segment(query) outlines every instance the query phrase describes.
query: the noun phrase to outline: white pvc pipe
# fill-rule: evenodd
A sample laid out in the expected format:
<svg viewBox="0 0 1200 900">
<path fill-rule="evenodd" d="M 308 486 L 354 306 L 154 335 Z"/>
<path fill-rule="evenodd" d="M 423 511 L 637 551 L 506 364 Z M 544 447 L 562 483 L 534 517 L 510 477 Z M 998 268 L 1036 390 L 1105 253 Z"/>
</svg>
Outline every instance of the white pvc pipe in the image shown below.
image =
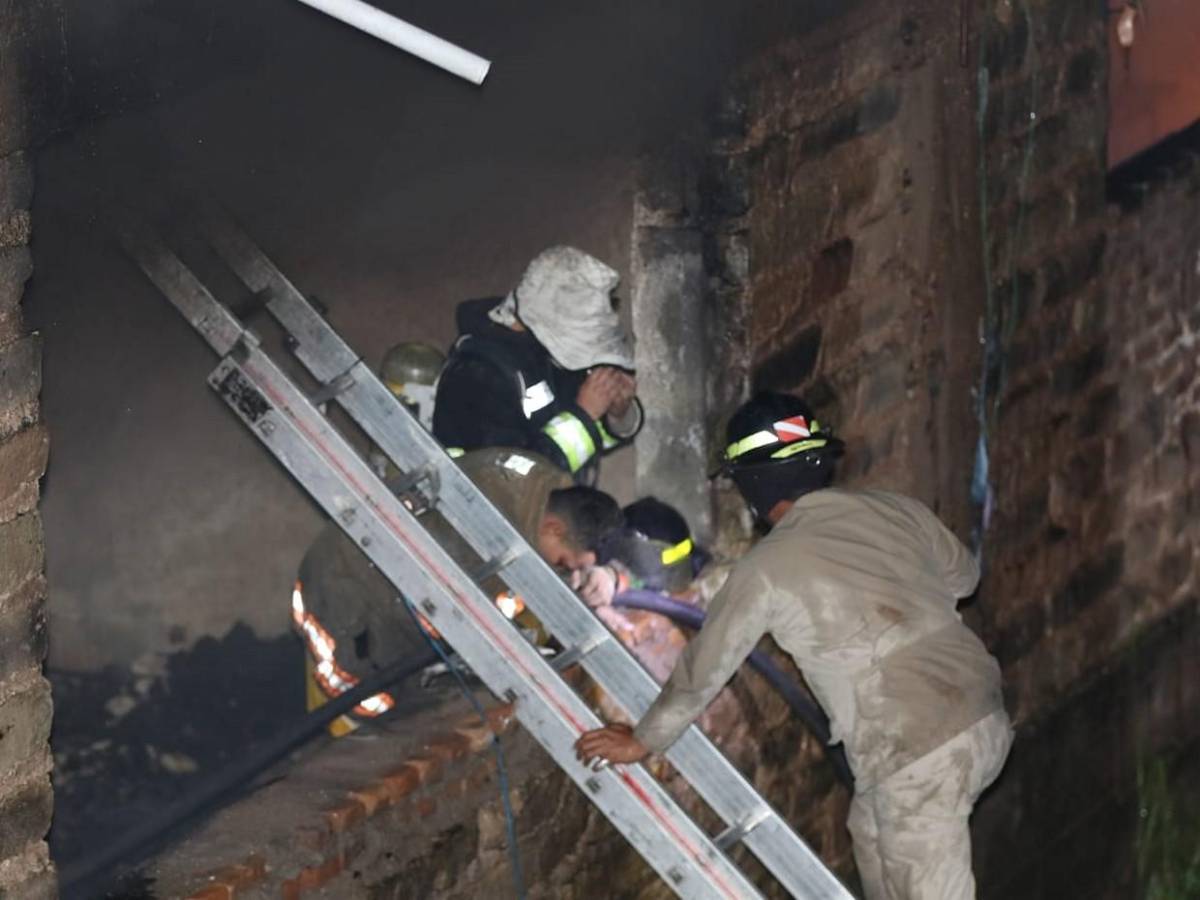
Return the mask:
<svg viewBox="0 0 1200 900">
<path fill-rule="evenodd" d="M 359 0 L 298 0 L 307 5 L 477 85 L 482 84 L 492 64 L 485 59 Z"/>
</svg>

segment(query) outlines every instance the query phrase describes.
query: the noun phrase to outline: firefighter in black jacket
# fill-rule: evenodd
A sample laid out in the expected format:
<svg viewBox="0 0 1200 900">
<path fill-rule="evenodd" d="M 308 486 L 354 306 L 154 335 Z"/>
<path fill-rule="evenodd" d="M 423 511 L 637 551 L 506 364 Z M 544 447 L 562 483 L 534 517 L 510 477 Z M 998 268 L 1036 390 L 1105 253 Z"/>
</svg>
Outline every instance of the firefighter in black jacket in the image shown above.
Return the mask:
<svg viewBox="0 0 1200 900">
<path fill-rule="evenodd" d="M 613 294 L 620 278 L 612 268 L 578 249 L 558 245 L 542 252 L 528 266 L 517 287 L 505 297 L 463 302 L 457 310 L 458 337 L 438 384 L 432 433 L 449 449 L 470 450 L 488 446 L 514 446 L 536 451 L 582 482 L 593 480 L 599 456 L 632 440 L 642 425 L 642 408 L 636 398 L 632 351 L 615 309 Z"/>
</svg>

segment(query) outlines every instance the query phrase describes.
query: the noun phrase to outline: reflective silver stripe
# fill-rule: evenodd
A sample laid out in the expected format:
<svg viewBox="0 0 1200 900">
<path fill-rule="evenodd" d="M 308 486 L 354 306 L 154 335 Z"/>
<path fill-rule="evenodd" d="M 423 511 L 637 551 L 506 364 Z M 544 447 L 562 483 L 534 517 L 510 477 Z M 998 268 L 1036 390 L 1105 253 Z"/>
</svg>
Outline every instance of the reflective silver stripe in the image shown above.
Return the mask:
<svg viewBox="0 0 1200 900">
<path fill-rule="evenodd" d="M 560 448 L 567 460 L 569 470 L 573 473 L 578 471 L 596 452 L 595 444 L 585 425 L 572 412 L 562 412 L 555 416 L 541 430 Z"/>
<path fill-rule="evenodd" d="M 527 419 L 532 418 L 534 414 L 554 402 L 555 396 L 547 381 L 544 380 L 526 388 L 523 392 L 522 401 L 523 413 Z"/>
</svg>

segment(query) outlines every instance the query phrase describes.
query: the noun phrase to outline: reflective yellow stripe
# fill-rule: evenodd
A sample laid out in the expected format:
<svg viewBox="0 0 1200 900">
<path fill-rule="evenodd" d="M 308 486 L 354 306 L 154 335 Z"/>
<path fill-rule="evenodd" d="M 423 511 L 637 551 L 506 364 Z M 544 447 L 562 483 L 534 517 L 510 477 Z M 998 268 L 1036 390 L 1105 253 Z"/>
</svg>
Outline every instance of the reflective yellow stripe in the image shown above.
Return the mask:
<svg viewBox="0 0 1200 900">
<path fill-rule="evenodd" d="M 692 539 L 688 538 L 669 548 L 663 550 L 661 556 L 661 561 L 664 566 L 669 566 L 686 558 L 693 551 L 693 544 Z"/>
<path fill-rule="evenodd" d="M 732 460 L 750 451 L 779 442 L 778 436 L 772 431 L 760 431 L 731 444 L 725 449 L 725 456 L 726 460 Z"/>
<path fill-rule="evenodd" d="M 571 412 L 562 412 L 555 416 L 541 429 L 563 453 L 566 458 L 569 470 L 573 473 L 577 472 L 596 452 L 595 444 L 585 425 Z"/>
<path fill-rule="evenodd" d="M 725 459 L 731 461 L 744 454 L 757 449 L 777 443 L 783 443 L 778 434 L 774 431 L 763 430 L 750 435 L 729 445 L 725 451 Z M 771 458 L 785 458 L 806 449 L 810 449 L 825 446 L 827 441 L 815 436 L 822 431 L 819 423 L 814 420 L 809 425 L 809 431 L 814 436 L 812 440 L 788 443 L 785 450 L 771 455 Z"/>
<path fill-rule="evenodd" d="M 614 438 L 607 430 L 602 420 L 596 423 L 597 427 L 602 439 L 602 445 L 605 450 L 609 450 L 617 446 L 619 443 L 618 439 Z"/>
<path fill-rule="evenodd" d="M 826 446 L 828 441 L 821 439 L 815 439 L 793 443 L 770 455 L 770 459 L 782 459 L 790 457 L 806 450 L 814 449 Z"/>
<path fill-rule="evenodd" d="M 462 457 L 465 453 L 464 449 L 456 447 L 449 447 L 444 449 L 448 456 L 454 459 Z"/>
</svg>

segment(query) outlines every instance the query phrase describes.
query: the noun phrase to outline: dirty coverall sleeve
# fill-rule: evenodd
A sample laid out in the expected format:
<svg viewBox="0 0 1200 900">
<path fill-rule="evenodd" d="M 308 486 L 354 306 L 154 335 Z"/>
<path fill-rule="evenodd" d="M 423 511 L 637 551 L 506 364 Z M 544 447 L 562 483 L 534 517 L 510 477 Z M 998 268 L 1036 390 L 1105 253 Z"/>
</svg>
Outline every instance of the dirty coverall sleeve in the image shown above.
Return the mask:
<svg viewBox="0 0 1200 900">
<path fill-rule="evenodd" d="M 980 576 L 980 570 L 978 562 L 974 556 L 962 543 L 933 513 L 922 507 L 923 513 L 924 529 L 929 538 L 933 556 L 940 568 L 943 577 L 948 587 L 956 598 L 968 597 L 976 590 Z"/>
<path fill-rule="evenodd" d="M 635 737 L 652 752 L 664 752 L 704 710 L 739 667 L 773 623 L 772 593 L 764 579 L 744 563 L 730 577 L 723 589 L 714 597 L 703 628 L 689 643 L 659 696 L 635 728 Z"/>
</svg>

